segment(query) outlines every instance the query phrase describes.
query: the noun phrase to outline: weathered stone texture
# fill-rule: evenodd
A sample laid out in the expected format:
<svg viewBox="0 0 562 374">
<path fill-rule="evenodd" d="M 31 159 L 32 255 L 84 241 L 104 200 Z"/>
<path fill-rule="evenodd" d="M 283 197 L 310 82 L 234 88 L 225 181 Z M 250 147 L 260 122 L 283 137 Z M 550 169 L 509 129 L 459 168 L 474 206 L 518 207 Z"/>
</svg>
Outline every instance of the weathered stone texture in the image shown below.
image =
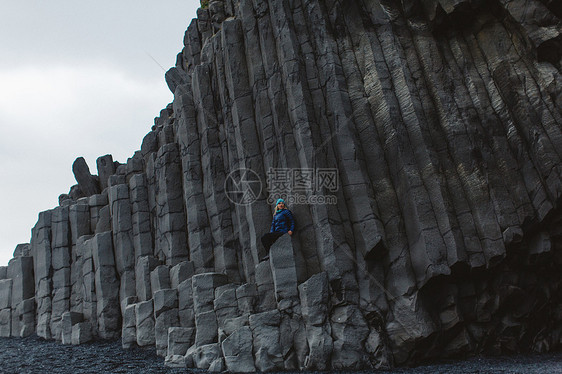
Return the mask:
<svg viewBox="0 0 562 374">
<path fill-rule="evenodd" d="M 37 335 L 48 340 L 52 337 L 49 324 L 52 309 L 51 292 L 52 288 L 51 283 L 51 265 L 52 261 L 51 254 L 51 223 L 52 211 L 40 212 L 38 220 L 32 231 L 31 247 L 32 247 L 34 273 L 35 279 L 35 297 L 37 305 Z"/>
<path fill-rule="evenodd" d="M 119 276 L 128 270 L 134 270 L 135 262 L 135 253 L 133 243 L 133 233 L 132 220 L 131 203 L 129 197 L 129 187 L 125 184 L 109 185 L 109 204 L 111 216 L 112 228 L 115 256 L 115 263 Z"/>
<path fill-rule="evenodd" d="M 100 187 L 99 179 L 95 176 L 91 175 L 88 165 L 83 157 L 78 157 L 74 162 L 72 166 L 72 170 L 80 190 L 84 196 L 89 196 L 97 194 L 101 192 Z"/>
<path fill-rule="evenodd" d="M 94 236 L 92 245 L 93 247 L 92 254 L 95 271 L 95 283 L 97 307 L 97 330 L 100 337 L 104 339 L 113 339 L 119 337 L 121 332 L 121 318 L 119 296 L 119 282 L 117 272 L 111 233 L 105 232 Z"/>
<path fill-rule="evenodd" d="M 0 267 L 0 336 L 25 336 L 33 331 L 40 337 L 76 344 L 96 338 L 121 338 L 125 347 L 154 345 L 168 366 L 238 372 L 296 370 L 356 370 L 415 364 L 434 357 L 552 351 L 560 348 L 561 315 L 562 215 L 562 16 L 554 1 L 426 0 L 422 1 L 212 0 L 190 23 L 184 36 L 184 47 L 165 79 L 175 98 L 157 116 L 140 149 L 122 165 L 108 155 L 97 158 L 98 176 L 92 176 L 82 157 L 72 165 L 78 184 L 59 198 L 59 208 L 40 213 L 29 244 L 18 245 L 8 268 Z M 267 254 L 259 239 L 270 228 L 272 205 L 282 194 L 297 221 L 294 234 L 281 236 Z"/>
<path fill-rule="evenodd" d="M 186 220 L 184 208 L 180 158 L 177 145 L 173 143 L 164 145 L 159 151 L 155 160 L 156 188 L 158 231 L 156 234 L 156 253 L 162 253 L 167 264 L 173 266 L 188 259 Z"/>
<path fill-rule="evenodd" d="M 141 302 L 135 305 L 136 328 L 137 344 L 142 347 L 142 346 L 155 345 L 155 330 L 154 311 L 154 307 L 152 299 L 147 301 Z"/>
<path fill-rule="evenodd" d="M 153 255 L 153 236 L 151 228 L 151 221 L 150 210 L 148 200 L 148 193 L 146 177 L 144 174 L 134 174 L 129 181 L 130 197 L 131 204 L 133 244 L 135 249 L 135 258 L 149 255 Z"/>
</svg>

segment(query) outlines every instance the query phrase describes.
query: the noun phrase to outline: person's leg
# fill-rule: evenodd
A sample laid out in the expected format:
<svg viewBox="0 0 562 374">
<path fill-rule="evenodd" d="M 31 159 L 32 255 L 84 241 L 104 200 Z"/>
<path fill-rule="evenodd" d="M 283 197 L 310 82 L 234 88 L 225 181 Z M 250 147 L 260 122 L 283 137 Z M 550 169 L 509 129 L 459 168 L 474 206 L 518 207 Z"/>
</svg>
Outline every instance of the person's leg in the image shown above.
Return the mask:
<svg viewBox="0 0 562 374">
<path fill-rule="evenodd" d="M 261 237 L 261 241 L 263 246 L 266 251 L 267 253 L 272 243 L 271 238 L 271 234 L 273 233 L 266 233 Z"/>
<path fill-rule="evenodd" d="M 272 236 L 271 243 L 270 242 L 270 247 L 272 246 L 275 241 L 283 235 L 286 233 L 282 232 L 274 232 Z"/>
<path fill-rule="evenodd" d="M 261 238 L 262 243 L 266 252 L 266 255 L 261 259 L 262 261 L 268 258 L 270 248 L 277 239 L 285 233 L 282 232 L 271 232 L 263 235 Z"/>
<path fill-rule="evenodd" d="M 269 232 L 265 234 L 264 234 L 261 239 L 263 245 L 266 251 L 269 251 L 269 249 L 273 243 L 277 240 L 279 236 L 283 234 L 284 233 L 274 232 Z"/>
</svg>

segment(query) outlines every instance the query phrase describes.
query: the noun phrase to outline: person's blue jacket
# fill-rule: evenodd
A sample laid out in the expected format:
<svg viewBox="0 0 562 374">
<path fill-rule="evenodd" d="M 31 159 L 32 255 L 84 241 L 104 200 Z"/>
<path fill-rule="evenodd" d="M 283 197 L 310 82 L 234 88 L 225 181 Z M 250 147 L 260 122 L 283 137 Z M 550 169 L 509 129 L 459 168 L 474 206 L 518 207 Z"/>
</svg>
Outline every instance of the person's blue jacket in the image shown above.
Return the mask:
<svg viewBox="0 0 562 374">
<path fill-rule="evenodd" d="M 286 233 L 289 231 L 294 231 L 295 222 L 291 212 L 287 209 L 282 209 L 277 212 L 273 218 L 271 226 L 270 232 L 282 232 Z"/>
</svg>

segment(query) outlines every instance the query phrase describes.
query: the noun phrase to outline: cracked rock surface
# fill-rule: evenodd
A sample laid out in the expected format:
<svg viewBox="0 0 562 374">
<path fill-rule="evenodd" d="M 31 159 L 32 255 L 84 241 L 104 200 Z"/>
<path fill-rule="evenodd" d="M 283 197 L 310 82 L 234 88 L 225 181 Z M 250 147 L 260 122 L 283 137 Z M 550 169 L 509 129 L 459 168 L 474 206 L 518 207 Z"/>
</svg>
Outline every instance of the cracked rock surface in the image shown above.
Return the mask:
<svg viewBox="0 0 562 374">
<path fill-rule="evenodd" d="M 123 164 L 101 155 L 95 176 L 81 157 L 72 166 L 78 184 L 59 197 L 60 206 L 40 213 L 29 243 L 18 246 L 8 266 L 0 269 L 0 336 L 25 337 L 33 334 L 71 346 L 101 339 L 121 339 L 123 348 L 153 347 L 167 366 L 217 371 L 344 370 L 380 369 L 431 362 L 439 358 L 557 351 L 562 345 L 562 22 L 559 2 L 544 0 L 212 0 L 189 25 L 184 37 L 184 47 L 165 79 L 175 98 L 159 114 L 138 150 Z M 288 205 L 296 219 L 295 235 L 283 235 L 266 254 L 259 238 L 269 230 L 276 196 L 268 182 L 273 170 L 290 170 L 294 189 L 307 201 Z M 247 187 L 260 181 L 261 189 Z M 253 179 L 237 180 L 251 173 Z"/>
</svg>

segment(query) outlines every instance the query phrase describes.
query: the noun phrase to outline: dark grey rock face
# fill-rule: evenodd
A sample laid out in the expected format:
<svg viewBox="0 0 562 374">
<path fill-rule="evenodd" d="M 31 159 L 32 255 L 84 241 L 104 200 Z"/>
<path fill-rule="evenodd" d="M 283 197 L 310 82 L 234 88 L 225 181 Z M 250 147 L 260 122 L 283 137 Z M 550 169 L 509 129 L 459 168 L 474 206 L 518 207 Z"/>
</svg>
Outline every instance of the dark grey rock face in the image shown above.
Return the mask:
<svg viewBox="0 0 562 374">
<path fill-rule="evenodd" d="M 74 162 L 72 166 L 72 170 L 81 192 L 86 196 L 89 196 L 101 193 L 100 192 L 100 186 L 99 179 L 95 176 L 91 175 L 88 165 L 83 157 L 78 157 Z"/>
<path fill-rule="evenodd" d="M 101 191 L 108 187 L 108 180 L 111 175 L 115 174 L 116 168 L 113 159 L 111 155 L 100 156 L 96 161 L 96 164 L 98 172 L 100 183 Z"/>
<path fill-rule="evenodd" d="M 297 0 L 214 0 L 189 24 L 177 62 L 164 77 L 175 99 L 160 112 L 139 151 L 121 165 L 107 155 L 96 160 L 99 177 L 91 175 L 83 157 L 72 165 L 78 184 L 60 198 L 60 207 L 40 213 L 29 244 L 19 245 L 8 268 L 0 268 L 0 336 L 24 336 L 33 334 L 75 345 L 98 338 L 121 338 L 123 347 L 154 346 L 167 365 L 223 371 L 336 370 L 383 368 L 478 353 L 546 352 L 560 349 L 562 329 L 561 267 L 562 263 L 562 24 L 560 8 L 554 1 L 464 0 L 387 1 Z M 268 178 L 280 170 L 291 172 L 281 192 L 305 198 L 288 204 L 296 219 L 295 234 L 279 237 L 265 262 L 260 237 L 269 230 L 275 191 Z M 246 188 L 258 180 L 261 188 Z"/>
</svg>

